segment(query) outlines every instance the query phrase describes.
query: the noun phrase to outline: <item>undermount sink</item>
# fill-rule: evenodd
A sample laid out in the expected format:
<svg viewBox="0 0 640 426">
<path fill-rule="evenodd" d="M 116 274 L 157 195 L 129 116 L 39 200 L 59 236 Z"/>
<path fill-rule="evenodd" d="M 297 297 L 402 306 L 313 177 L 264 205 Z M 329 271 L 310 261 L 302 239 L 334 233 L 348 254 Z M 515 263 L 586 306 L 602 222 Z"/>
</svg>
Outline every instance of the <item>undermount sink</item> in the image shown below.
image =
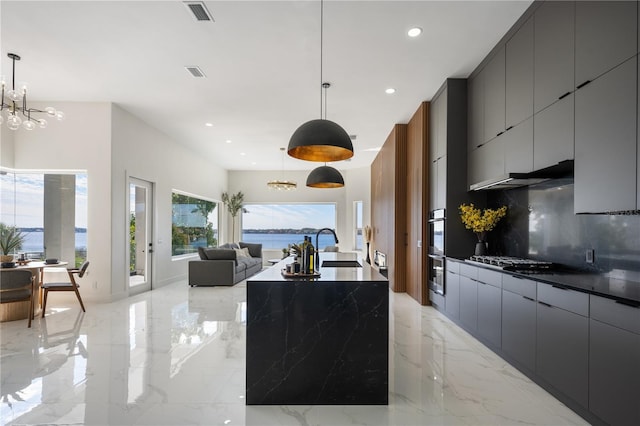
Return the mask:
<svg viewBox="0 0 640 426">
<path fill-rule="evenodd" d="M 362 265 L 356 260 L 324 260 L 321 266 L 324 267 L 362 267 Z"/>
</svg>

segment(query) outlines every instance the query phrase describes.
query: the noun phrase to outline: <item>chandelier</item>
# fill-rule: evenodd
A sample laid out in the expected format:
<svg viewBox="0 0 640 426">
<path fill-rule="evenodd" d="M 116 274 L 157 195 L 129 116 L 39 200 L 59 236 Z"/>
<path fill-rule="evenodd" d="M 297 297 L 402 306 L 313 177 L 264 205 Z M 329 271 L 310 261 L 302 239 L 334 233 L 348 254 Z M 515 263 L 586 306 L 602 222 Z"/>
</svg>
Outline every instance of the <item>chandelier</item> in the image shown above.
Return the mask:
<svg viewBox="0 0 640 426">
<path fill-rule="evenodd" d="M 298 189 L 296 182 L 288 181 L 284 179 L 284 154 L 285 148 L 283 147 L 279 149 L 282 151 L 282 174 L 283 180 L 273 180 L 268 182 L 267 185 L 270 189 L 281 190 L 285 190 L 285 191 Z"/>
<path fill-rule="evenodd" d="M 34 116 L 37 114 L 45 114 L 49 117 L 54 117 L 58 120 L 63 120 L 65 115 L 62 111 L 58 111 L 54 108 L 48 107 L 43 110 L 27 107 L 27 89 L 26 84 L 21 83 L 16 91 L 15 78 L 15 63 L 21 59 L 19 55 L 9 52 L 8 56 L 12 61 L 12 71 L 11 90 L 7 90 L 7 79 L 3 76 L 0 77 L 0 84 L 2 93 L 0 111 L 0 125 L 6 120 L 8 128 L 12 130 L 16 130 L 22 127 L 27 130 L 32 130 L 37 126 L 44 129 L 48 124 L 46 119 Z"/>
</svg>

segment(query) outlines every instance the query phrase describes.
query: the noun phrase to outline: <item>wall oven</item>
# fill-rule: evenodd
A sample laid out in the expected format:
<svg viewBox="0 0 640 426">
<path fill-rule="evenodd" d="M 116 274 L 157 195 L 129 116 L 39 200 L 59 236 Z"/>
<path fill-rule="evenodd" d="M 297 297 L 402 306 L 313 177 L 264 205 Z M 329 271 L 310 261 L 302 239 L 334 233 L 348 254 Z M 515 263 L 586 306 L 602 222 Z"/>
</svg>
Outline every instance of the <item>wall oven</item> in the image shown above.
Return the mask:
<svg viewBox="0 0 640 426">
<path fill-rule="evenodd" d="M 429 221 L 428 219 L 429 239 L 428 264 L 428 284 L 430 289 L 439 294 L 445 295 L 445 274 L 444 270 L 445 264 L 445 225 L 446 215 L 445 209 L 440 209 L 430 212 Z"/>
</svg>

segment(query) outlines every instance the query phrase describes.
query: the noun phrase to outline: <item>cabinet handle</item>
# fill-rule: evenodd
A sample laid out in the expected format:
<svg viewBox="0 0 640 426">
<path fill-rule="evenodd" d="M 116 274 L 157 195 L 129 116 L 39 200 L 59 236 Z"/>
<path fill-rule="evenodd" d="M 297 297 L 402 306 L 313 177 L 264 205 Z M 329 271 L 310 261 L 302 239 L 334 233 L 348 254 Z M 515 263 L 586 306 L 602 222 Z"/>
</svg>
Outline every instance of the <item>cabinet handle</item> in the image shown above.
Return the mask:
<svg viewBox="0 0 640 426">
<path fill-rule="evenodd" d="M 547 307 L 552 308 L 552 305 L 539 301 L 537 302 L 542 305 Z"/>
<path fill-rule="evenodd" d="M 513 278 L 520 279 L 520 280 L 524 280 L 525 278 L 519 276 L 513 275 L 509 275 Z"/>
<path fill-rule="evenodd" d="M 627 301 L 621 300 L 616 300 L 615 303 L 623 305 L 634 308 L 640 308 L 640 304 L 636 302 Z"/>
<path fill-rule="evenodd" d="M 536 301 L 532 298 L 526 296 L 522 296 L 523 298 L 530 301 L 534 302 Z"/>
<path fill-rule="evenodd" d="M 507 131 L 508 131 L 514 127 L 513 125 L 508 127 L 504 130 Z"/>
<path fill-rule="evenodd" d="M 478 144 L 476 148 L 479 148 L 483 146 L 485 144 L 479 144 L 479 146 Z"/>
<path fill-rule="evenodd" d="M 552 285 L 552 287 L 557 289 L 564 290 L 568 290 L 567 288 L 560 286 L 556 285 Z"/>
<path fill-rule="evenodd" d="M 503 134 L 505 132 L 503 131 L 499 132 L 496 136 L 497 137 Z"/>
<path fill-rule="evenodd" d="M 585 86 L 590 83 L 591 83 L 591 80 L 588 80 L 584 82 L 577 86 L 576 88 L 579 89 Z"/>
<path fill-rule="evenodd" d="M 571 91 L 567 92 L 560 96 L 558 99 L 559 100 L 563 99 L 571 94 Z"/>
</svg>

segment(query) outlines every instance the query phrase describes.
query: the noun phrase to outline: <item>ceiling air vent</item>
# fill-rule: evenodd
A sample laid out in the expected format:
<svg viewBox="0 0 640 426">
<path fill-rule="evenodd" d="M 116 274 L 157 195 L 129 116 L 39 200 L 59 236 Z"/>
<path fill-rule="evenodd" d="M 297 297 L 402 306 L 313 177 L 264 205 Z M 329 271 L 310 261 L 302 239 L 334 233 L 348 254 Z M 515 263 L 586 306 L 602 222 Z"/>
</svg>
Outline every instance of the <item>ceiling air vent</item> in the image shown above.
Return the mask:
<svg viewBox="0 0 640 426">
<path fill-rule="evenodd" d="M 194 77 L 198 77 L 198 78 L 202 77 L 206 77 L 204 73 L 202 71 L 198 66 L 185 66 L 185 69 Z"/>
<path fill-rule="evenodd" d="M 213 18 L 205 6 L 204 2 L 198 1 L 186 1 L 184 3 L 192 13 L 197 21 L 201 22 L 206 21 L 214 22 Z"/>
</svg>

